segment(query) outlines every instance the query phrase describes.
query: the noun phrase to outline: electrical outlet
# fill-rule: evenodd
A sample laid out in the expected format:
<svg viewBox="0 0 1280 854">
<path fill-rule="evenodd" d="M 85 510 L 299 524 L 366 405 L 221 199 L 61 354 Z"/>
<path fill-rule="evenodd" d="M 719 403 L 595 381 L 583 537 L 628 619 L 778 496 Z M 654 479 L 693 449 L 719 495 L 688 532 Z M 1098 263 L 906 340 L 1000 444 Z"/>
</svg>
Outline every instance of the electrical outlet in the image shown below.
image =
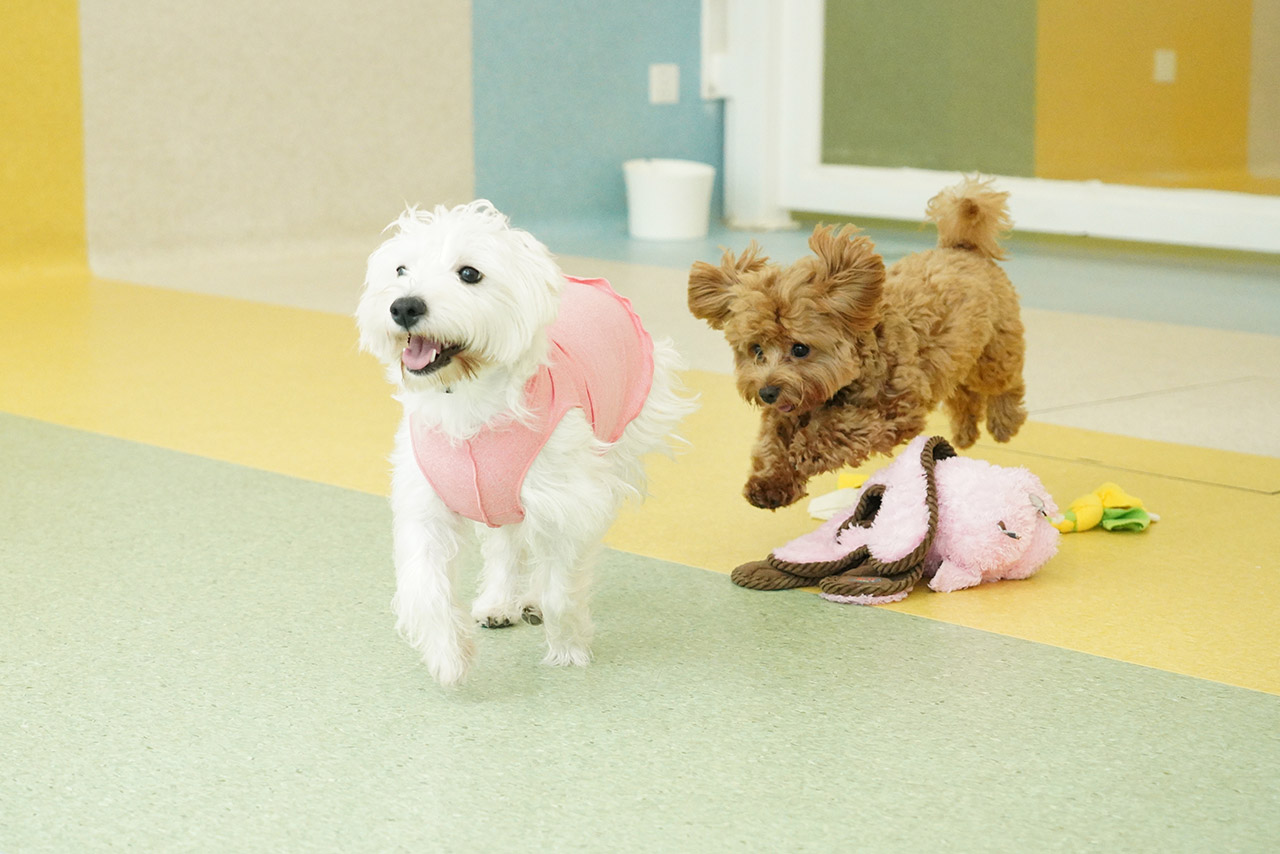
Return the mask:
<svg viewBox="0 0 1280 854">
<path fill-rule="evenodd" d="M 649 66 L 649 103 L 654 104 L 675 104 L 679 102 L 679 65 L 670 63 L 656 63 Z"/>
<path fill-rule="evenodd" d="M 1169 49 L 1156 49 L 1154 53 L 1153 72 L 1153 81 L 1157 83 L 1172 83 L 1176 81 L 1177 60 L 1176 51 Z"/>
</svg>

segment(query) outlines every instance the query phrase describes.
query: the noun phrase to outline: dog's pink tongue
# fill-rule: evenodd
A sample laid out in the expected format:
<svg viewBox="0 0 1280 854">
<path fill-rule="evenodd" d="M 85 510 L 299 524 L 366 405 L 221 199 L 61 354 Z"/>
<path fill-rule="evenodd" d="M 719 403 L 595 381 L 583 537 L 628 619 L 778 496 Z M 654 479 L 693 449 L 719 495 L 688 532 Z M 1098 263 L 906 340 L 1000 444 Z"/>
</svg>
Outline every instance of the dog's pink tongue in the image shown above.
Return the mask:
<svg viewBox="0 0 1280 854">
<path fill-rule="evenodd" d="M 404 366 L 410 370 L 417 371 L 423 369 L 434 361 L 441 349 L 439 342 L 430 341 L 420 336 L 410 336 L 407 346 L 403 352 L 402 359 Z"/>
</svg>

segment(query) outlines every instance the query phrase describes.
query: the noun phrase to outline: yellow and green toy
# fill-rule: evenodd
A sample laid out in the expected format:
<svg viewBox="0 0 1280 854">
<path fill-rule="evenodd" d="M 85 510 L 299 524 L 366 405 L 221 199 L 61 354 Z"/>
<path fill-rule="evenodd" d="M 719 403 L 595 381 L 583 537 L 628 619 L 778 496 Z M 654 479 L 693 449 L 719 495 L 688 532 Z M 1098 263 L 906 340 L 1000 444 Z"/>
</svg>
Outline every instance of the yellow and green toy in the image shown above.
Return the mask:
<svg viewBox="0 0 1280 854">
<path fill-rule="evenodd" d="M 1081 496 L 1071 503 L 1064 513 L 1050 520 L 1063 533 L 1086 531 L 1099 526 L 1108 531 L 1144 531 L 1154 522 L 1159 520 L 1158 516 L 1146 510 L 1141 500 L 1129 494 L 1116 484 L 1107 482 L 1091 493 Z"/>
</svg>

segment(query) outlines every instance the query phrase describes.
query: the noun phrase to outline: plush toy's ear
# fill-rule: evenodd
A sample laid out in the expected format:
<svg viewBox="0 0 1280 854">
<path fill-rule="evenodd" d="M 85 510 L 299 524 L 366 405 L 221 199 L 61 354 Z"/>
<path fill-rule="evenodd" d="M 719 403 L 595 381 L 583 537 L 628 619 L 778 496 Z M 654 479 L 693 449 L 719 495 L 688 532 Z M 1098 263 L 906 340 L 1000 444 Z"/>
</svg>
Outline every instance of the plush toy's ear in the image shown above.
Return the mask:
<svg viewBox="0 0 1280 854">
<path fill-rule="evenodd" d="M 819 225 L 814 229 L 808 244 L 816 256 L 817 277 L 814 283 L 827 307 L 852 328 L 862 330 L 874 328 L 879 316 L 878 309 L 885 277 L 884 260 L 876 253 L 873 242 L 852 225 L 846 225 L 837 232 L 836 227 Z"/>
<path fill-rule="evenodd" d="M 718 267 L 701 261 L 695 262 L 690 271 L 688 283 L 688 306 L 693 316 L 706 320 L 713 329 L 722 329 L 729 316 L 733 287 L 740 282 L 744 274 L 758 272 L 768 264 L 768 258 L 760 255 L 761 249 L 753 240 L 746 250 L 739 256 L 726 249 Z"/>
</svg>

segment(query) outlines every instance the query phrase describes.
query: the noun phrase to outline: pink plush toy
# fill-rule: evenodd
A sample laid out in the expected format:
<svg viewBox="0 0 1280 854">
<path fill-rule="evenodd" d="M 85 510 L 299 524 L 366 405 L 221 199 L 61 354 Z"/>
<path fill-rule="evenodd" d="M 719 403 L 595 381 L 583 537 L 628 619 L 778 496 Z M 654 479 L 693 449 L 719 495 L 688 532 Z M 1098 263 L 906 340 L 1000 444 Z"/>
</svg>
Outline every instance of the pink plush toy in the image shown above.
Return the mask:
<svg viewBox="0 0 1280 854">
<path fill-rule="evenodd" d="M 877 604 L 903 599 L 923 576 L 930 579 L 929 587 L 945 593 L 990 581 L 1027 578 L 1055 554 L 1060 533 L 1048 520 L 1058 509 L 1038 478 L 1025 468 L 1003 468 L 981 460 L 959 457 L 942 436 L 914 439 L 893 463 L 874 475 L 862 486 L 853 505 L 815 530 L 775 550 L 767 560 L 748 563 L 733 570 L 734 583 L 755 589 L 783 589 L 818 584 L 825 598 L 844 603 Z"/>
</svg>

